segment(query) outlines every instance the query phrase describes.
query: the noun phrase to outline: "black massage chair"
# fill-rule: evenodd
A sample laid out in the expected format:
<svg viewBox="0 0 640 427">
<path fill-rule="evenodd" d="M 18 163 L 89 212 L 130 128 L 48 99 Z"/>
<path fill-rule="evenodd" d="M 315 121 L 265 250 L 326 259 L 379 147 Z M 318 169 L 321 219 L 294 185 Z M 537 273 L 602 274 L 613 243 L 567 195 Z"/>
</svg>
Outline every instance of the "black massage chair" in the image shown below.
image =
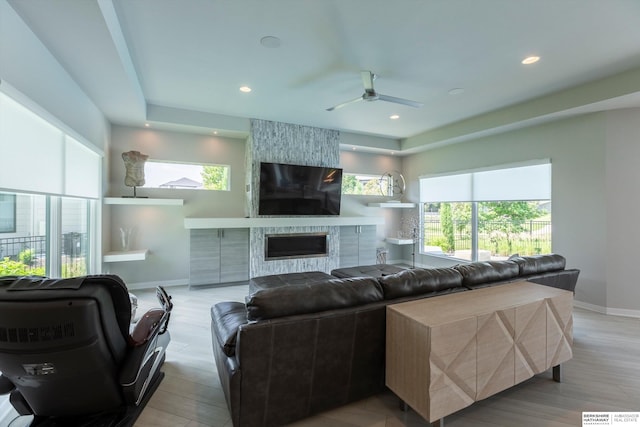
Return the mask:
<svg viewBox="0 0 640 427">
<path fill-rule="evenodd" d="M 32 416 L 31 426 L 100 427 L 132 426 L 164 375 L 160 370 L 170 338 L 167 328 L 172 307 L 171 299 L 162 287 L 156 289 L 160 307 L 147 311 L 135 325 L 131 325 L 132 309 L 130 296 L 124 282 L 116 275 L 96 275 L 65 279 L 51 279 L 39 277 L 0 277 L 0 394 L 9 394 L 10 403 L 20 415 Z"/>
</svg>

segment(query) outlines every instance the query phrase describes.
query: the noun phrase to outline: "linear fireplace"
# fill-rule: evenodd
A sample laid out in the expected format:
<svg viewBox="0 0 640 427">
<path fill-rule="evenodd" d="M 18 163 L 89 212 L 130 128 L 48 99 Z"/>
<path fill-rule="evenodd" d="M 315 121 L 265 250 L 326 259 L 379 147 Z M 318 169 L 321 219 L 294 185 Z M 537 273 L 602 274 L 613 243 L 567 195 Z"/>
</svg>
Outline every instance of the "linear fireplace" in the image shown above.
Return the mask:
<svg viewBox="0 0 640 427">
<path fill-rule="evenodd" d="M 324 232 L 316 232 L 314 233 L 276 234 L 269 234 L 265 235 L 265 260 L 270 260 L 294 258 L 321 257 L 328 257 L 327 244 L 328 233 Z"/>
</svg>

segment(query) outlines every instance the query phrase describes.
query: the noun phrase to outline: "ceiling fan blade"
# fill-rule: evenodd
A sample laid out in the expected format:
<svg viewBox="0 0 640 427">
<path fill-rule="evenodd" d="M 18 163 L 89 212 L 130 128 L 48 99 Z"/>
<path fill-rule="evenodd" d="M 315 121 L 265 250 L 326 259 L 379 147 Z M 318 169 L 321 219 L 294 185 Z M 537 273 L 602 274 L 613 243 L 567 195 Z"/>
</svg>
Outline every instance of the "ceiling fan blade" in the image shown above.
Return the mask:
<svg viewBox="0 0 640 427">
<path fill-rule="evenodd" d="M 419 108 L 423 106 L 424 105 L 423 103 L 410 100 L 401 98 L 394 97 L 386 95 L 378 94 L 378 99 L 381 100 L 394 103 L 410 106 L 415 108 Z"/>
<path fill-rule="evenodd" d="M 357 102 L 362 100 L 363 98 L 361 95 L 360 97 L 350 100 L 334 106 L 326 109 L 326 111 L 333 111 L 337 109 L 341 108 L 349 104 Z"/>
<path fill-rule="evenodd" d="M 370 71 L 361 71 L 361 76 L 363 84 L 365 91 L 373 91 L 373 86 L 374 74 Z"/>
</svg>

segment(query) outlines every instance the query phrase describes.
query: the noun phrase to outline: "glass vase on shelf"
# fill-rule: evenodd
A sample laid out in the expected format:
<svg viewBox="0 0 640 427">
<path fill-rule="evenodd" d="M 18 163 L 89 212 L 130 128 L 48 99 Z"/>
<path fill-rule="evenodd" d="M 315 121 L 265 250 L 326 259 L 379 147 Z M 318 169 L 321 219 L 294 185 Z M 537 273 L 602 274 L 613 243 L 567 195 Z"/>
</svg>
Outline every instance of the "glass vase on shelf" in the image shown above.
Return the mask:
<svg viewBox="0 0 640 427">
<path fill-rule="evenodd" d="M 120 239 L 121 249 L 123 252 L 127 252 L 131 250 L 131 245 L 133 232 L 133 228 L 131 227 L 121 227 L 120 230 Z"/>
</svg>

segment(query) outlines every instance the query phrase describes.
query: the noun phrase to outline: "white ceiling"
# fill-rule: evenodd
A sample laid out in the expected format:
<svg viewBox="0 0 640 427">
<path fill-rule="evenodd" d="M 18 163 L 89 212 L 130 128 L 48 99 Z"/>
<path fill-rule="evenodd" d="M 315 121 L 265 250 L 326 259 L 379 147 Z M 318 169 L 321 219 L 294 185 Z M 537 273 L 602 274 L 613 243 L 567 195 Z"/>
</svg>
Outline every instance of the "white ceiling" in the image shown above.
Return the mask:
<svg viewBox="0 0 640 427">
<path fill-rule="evenodd" d="M 640 69 L 640 0 L 198 0 L 7 0 L 112 123 L 140 126 L 147 120 L 156 125 L 196 126 L 241 134 L 247 118 L 258 118 L 400 139 L 417 135 L 486 113 L 634 69 Z M 356 103 L 329 113 L 325 109 L 363 94 L 360 70 L 370 70 L 379 75 L 374 85 L 378 92 L 425 103 L 420 109 L 380 101 Z M 638 88 L 599 95 L 603 108 L 639 106 Z M 280 38 L 280 48 L 263 47 L 259 41 L 266 35 Z M 532 53 L 542 58 L 536 65 L 524 66 L 519 62 Z M 242 84 L 254 89 L 248 94 L 238 91 Z M 463 94 L 449 95 L 453 88 L 464 88 Z M 623 105 L 614 101 L 621 95 L 626 95 Z M 400 114 L 399 120 L 389 120 L 391 114 Z"/>
</svg>

